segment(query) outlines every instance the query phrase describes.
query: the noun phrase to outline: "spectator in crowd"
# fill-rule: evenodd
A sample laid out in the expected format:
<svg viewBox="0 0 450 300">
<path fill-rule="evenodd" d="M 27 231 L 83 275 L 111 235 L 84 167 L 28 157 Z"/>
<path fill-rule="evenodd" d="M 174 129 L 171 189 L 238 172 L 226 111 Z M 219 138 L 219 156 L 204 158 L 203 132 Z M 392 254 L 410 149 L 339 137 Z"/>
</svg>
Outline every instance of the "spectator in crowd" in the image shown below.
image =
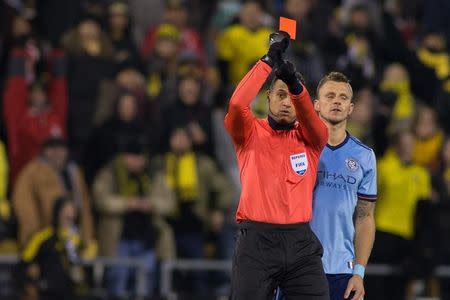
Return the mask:
<svg viewBox="0 0 450 300">
<path fill-rule="evenodd" d="M 450 138 L 447 136 L 443 142 L 442 150 L 441 148 L 440 155 L 439 167 L 433 175 L 432 179 L 433 187 L 433 198 L 436 202 L 449 203 L 450 199 Z"/>
<path fill-rule="evenodd" d="M 82 285 L 84 278 L 83 269 L 77 264 L 84 255 L 87 246 L 83 244 L 79 234 L 76 221 L 77 215 L 77 209 L 75 203 L 67 198 L 62 197 L 55 200 L 51 208 L 51 223 L 47 226 L 32 235 L 31 239 L 21 253 L 21 258 L 20 267 L 22 291 L 25 295 L 26 299 L 38 299 L 45 300 L 74 299 L 76 292 L 76 287 Z"/>
<path fill-rule="evenodd" d="M 445 37 L 441 33 L 431 32 L 424 35 L 421 44 L 417 50 L 417 55 L 420 61 L 426 66 L 434 71 L 436 76 L 439 80 L 443 80 L 447 79 L 450 75 L 450 57 L 446 43 Z"/>
<path fill-rule="evenodd" d="M 165 5 L 165 0 L 154 0 L 150 1 L 146 0 L 129 0 L 128 3 L 130 11 L 130 14 L 133 18 L 133 35 L 137 45 L 141 45 L 144 39 L 148 29 L 154 26 L 162 21 Z"/>
<path fill-rule="evenodd" d="M 374 118 L 374 135 L 377 154 L 382 155 L 388 146 L 388 135 L 396 130 L 400 130 L 411 127 L 415 112 L 415 103 L 410 86 L 409 76 L 407 71 L 402 65 L 394 63 L 386 67 L 379 89 L 380 90 L 378 103 Z"/>
<path fill-rule="evenodd" d="M 10 239 L 12 237 L 12 233 L 9 226 L 11 222 L 12 218 L 11 210 L 9 201 L 7 197 L 8 181 L 8 162 L 4 144 L 0 139 L 0 253 L 7 252 L 11 250 L 11 245 L 13 248 L 15 243 L 11 244 Z"/>
<path fill-rule="evenodd" d="M 177 60 L 179 52 L 180 38 L 180 31 L 173 25 L 165 23 L 158 26 L 156 33 L 156 40 L 154 50 L 149 56 L 144 58 L 144 62 L 146 66 L 147 76 L 147 90 L 150 97 L 154 99 L 157 98 L 161 101 L 164 100 L 164 104 L 173 100 L 175 96 L 173 91 L 176 90 Z"/>
<path fill-rule="evenodd" d="M 423 26 L 426 30 L 437 32 L 442 32 L 447 41 L 450 41 L 450 20 L 448 17 L 448 11 L 450 11 L 450 2 L 443 0 L 433 0 L 422 3 L 424 4 Z"/>
<path fill-rule="evenodd" d="M 86 152 L 84 156 L 84 164 L 87 181 L 90 185 L 94 177 L 99 169 L 101 168 L 115 156 L 119 153 L 121 144 L 131 136 L 136 134 L 140 134 L 146 136 L 144 121 L 139 115 L 139 107 L 136 98 L 131 94 L 125 93 L 119 97 L 116 106 L 116 110 L 115 114 L 105 121 L 102 125 L 95 129 L 86 147 Z"/>
<path fill-rule="evenodd" d="M 188 1 L 184 0 L 166 0 L 166 7 L 164 13 L 163 20 L 164 22 L 149 30 L 142 45 L 141 54 L 144 58 L 148 57 L 156 48 L 156 42 L 160 26 L 164 26 L 164 24 L 170 24 L 176 27 L 180 34 L 180 51 L 186 50 L 195 53 L 201 60 L 202 64 L 206 64 L 206 57 L 201 36 L 197 31 L 189 26 L 188 21 L 189 13 L 187 5 L 188 5 Z"/>
<path fill-rule="evenodd" d="M 440 154 L 444 140 L 444 134 L 442 130 L 439 126 L 436 113 L 432 107 L 422 105 L 417 110 L 414 125 L 414 132 L 416 140 L 415 143 L 413 157 L 413 162 L 431 171 L 436 170 L 438 166 Z"/>
<path fill-rule="evenodd" d="M 145 84 L 145 80 L 144 75 L 137 70 L 132 68 L 126 68 L 118 72 L 114 80 L 108 79 L 102 80 L 99 86 L 99 90 L 97 102 L 97 106 L 94 117 L 94 125 L 97 127 L 101 125 L 115 114 L 116 102 L 119 97 L 124 94 L 132 94 L 138 101 L 138 107 L 139 115 L 151 123 L 155 116 L 154 110 L 153 106 L 147 104 L 152 103 L 147 94 L 147 88 Z"/>
<path fill-rule="evenodd" d="M 223 230 L 224 217 L 231 204 L 233 194 L 228 180 L 217 168 L 214 162 L 208 157 L 193 151 L 193 143 L 188 130 L 180 127 L 174 129 L 170 135 L 170 150 L 162 157 L 157 159 L 154 163 L 164 170 L 165 181 L 169 187 L 176 195 L 176 210 L 169 218 L 170 223 L 173 227 L 175 233 L 177 256 L 183 258 L 199 259 L 205 257 L 204 249 L 205 235 L 206 229 L 219 233 Z M 206 291 L 206 278 L 201 274 L 192 275 L 188 291 L 196 295 L 203 295 Z"/>
<path fill-rule="evenodd" d="M 30 66 L 29 55 L 29 49 L 24 45 L 12 50 L 9 61 L 9 69 L 3 97 L 3 108 L 8 137 L 8 146 L 11 163 L 11 183 L 14 184 L 17 177 L 22 168 L 39 153 L 43 142 L 50 136 L 64 136 L 66 132 L 67 100 L 66 67 L 63 53 L 58 50 L 53 51 L 49 58 L 49 64 L 50 78 L 48 82 L 36 81 L 29 86 L 27 82 L 27 70 Z"/>
<path fill-rule="evenodd" d="M 377 58 L 379 54 L 377 48 L 378 44 L 376 35 L 372 27 L 369 11 L 364 4 L 352 6 L 350 13 L 350 22 L 344 29 L 344 39 L 346 47 L 346 51 L 338 58 L 337 67 L 350 78 L 352 78 L 352 85 L 357 89 L 362 88 L 366 82 L 373 82 L 376 75 L 376 70 Z"/>
<path fill-rule="evenodd" d="M 211 109 L 202 102 L 202 83 L 198 77 L 188 74 L 179 78 L 178 85 L 178 96 L 176 101 L 164 109 L 162 114 L 165 116 L 162 120 L 162 138 L 165 143 L 163 146 L 163 153 L 169 149 L 170 133 L 176 128 L 181 127 L 185 127 L 188 131 L 195 151 L 199 151 L 209 155 L 213 155 L 212 143 L 211 120 Z"/>
<path fill-rule="evenodd" d="M 93 187 L 95 198 L 95 203 L 100 216 L 98 231 L 101 255 L 109 257 L 135 257 L 144 259 L 148 280 L 146 281 L 148 290 L 137 296 L 151 296 L 155 284 L 156 266 L 156 257 L 166 259 L 174 257 L 174 244 L 170 240 L 170 229 L 164 221 L 164 216 L 173 213 L 175 206 L 175 201 L 172 191 L 168 189 L 162 172 L 149 169 L 145 145 L 145 141 L 133 135 L 128 141 L 123 141 L 121 153 L 99 172 L 95 179 Z M 127 297 L 127 284 L 132 274 L 132 270 L 125 267 L 114 267 L 110 273 L 109 287 L 112 296 L 119 297 Z"/>
<path fill-rule="evenodd" d="M 93 126 L 93 120 L 97 104 L 96 100 L 99 84 L 103 79 L 110 78 L 114 75 L 115 69 L 115 65 L 113 60 L 114 54 L 114 47 L 107 34 L 102 31 L 100 26 L 94 17 L 85 17 L 77 27 L 69 31 L 64 37 L 62 42 L 68 54 L 69 62 L 68 78 L 69 100 L 69 121 L 68 125 L 70 149 L 74 156 L 75 160 L 79 161 L 83 152 L 84 145 L 89 137 Z"/>
<path fill-rule="evenodd" d="M 66 197 L 72 200 L 75 204 L 80 217 L 80 232 L 83 243 L 93 249 L 96 247 L 93 234 L 93 225 L 89 195 L 83 176 L 78 166 L 68 159 L 68 150 L 66 141 L 60 138 L 50 138 L 44 143 L 41 155 L 37 157 L 26 165 L 19 175 L 13 191 L 12 200 L 15 214 L 17 218 L 18 228 L 18 238 L 19 246 L 22 247 L 26 244 L 34 233 L 50 225 L 52 220 L 51 216 L 54 203 L 58 197 Z"/>
<path fill-rule="evenodd" d="M 264 12 L 259 1 L 250 0 L 244 2 L 239 13 L 239 23 L 232 24 L 223 31 L 218 38 L 216 47 L 218 62 L 218 66 L 222 77 L 222 81 L 229 84 L 236 85 L 254 63 L 258 61 L 268 50 L 267 40 L 272 30 L 263 25 L 263 20 Z"/>
<path fill-rule="evenodd" d="M 61 39 L 65 32 L 77 24 L 82 14 L 82 5 L 83 1 L 77 0 L 69 0 L 63 1 L 55 0 L 37 1 L 33 0 L 26 3 L 33 10 L 36 15 L 35 24 L 36 31 L 43 40 L 49 42 L 54 47 L 59 47 Z"/>
<path fill-rule="evenodd" d="M 360 140 L 367 145 L 374 145 L 373 135 L 373 129 L 373 122 L 375 103 L 374 95 L 371 89 L 367 87 L 355 92 L 355 102 L 353 111 L 348 121 L 347 126 L 349 132 Z"/>
<path fill-rule="evenodd" d="M 431 195 L 430 176 L 424 168 L 413 162 L 413 155 L 415 139 L 413 133 L 403 130 L 393 137 L 392 148 L 387 150 L 385 155 L 378 162 L 378 199 L 375 217 L 377 226 L 376 241 L 372 254 L 372 262 L 377 263 L 400 264 L 403 268 L 404 277 L 411 279 L 416 275 L 411 268 L 414 264 L 412 260 L 412 255 L 414 232 L 414 219 L 417 205 L 420 200 L 430 199 Z M 383 285 L 374 290 L 377 294 L 377 299 L 405 299 L 405 282 L 401 280 L 395 280 L 390 278 L 382 281 Z"/>
<path fill-rule="evenodd" d="M 291 41 L 291 53 L 287 53 L 288 60 L 295 62 L 297 70 L 302 73 L 311 86 L 316 86 L 325 73 L 323 61 L 320 50 L 317 46 L 317 42 L 320 41 L 322 33 L 315 30 L 319 25 L 320 27 L 324 16 L 318 15 L 316 9 L 317 3 L 311 0 L 287 0 L 284 4 L 284 16 L 297 20 L 297 26 L 296 31 L 299 38 L 295 40 Z"/>
<path fill-rule="evenodd" d="M 108 22 L 109 28 L 109 35 L 114 47 L 116 51 L 115 58 L 118 64 L 120 70 L 125 67 L 131 67 L 139 69 L 141 67 L 139 54 L 132 38 L 130 28 L 131 28 L 128 4 L 123 1 L 115 1 L 110 4 L 108 12 L 109 16 Z"/>
</svg>

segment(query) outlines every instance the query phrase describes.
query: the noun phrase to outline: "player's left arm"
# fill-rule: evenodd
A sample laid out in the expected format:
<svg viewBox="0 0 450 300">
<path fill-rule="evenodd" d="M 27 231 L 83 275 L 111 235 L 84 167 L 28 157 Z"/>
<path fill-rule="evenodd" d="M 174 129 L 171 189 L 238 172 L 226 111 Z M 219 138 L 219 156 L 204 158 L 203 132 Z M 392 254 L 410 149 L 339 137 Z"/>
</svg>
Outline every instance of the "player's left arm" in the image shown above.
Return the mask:
<svg viewBox="0 0 450 300">
<path fill-rule="evenodd" d="M 375 239 L 375 231 L 376 229 L 374 216 L 377 191 L 376 188 L 376 160 L 373 151 L 371 151 L 367 161 L 361 166 L 364 173 L 363 178 L 358 189 L 358 199 L 354 215 L 355 231 L 354 245 L 355 249 L 355 263 L 353 275 L 349 282 L 344 296 L 347 298 L 353 290 L 354 294 L 353 299 L 359 300 L 363 297 L 365 292 L 363 283 L 364 271 L 369 259 Z"/>
</svg>

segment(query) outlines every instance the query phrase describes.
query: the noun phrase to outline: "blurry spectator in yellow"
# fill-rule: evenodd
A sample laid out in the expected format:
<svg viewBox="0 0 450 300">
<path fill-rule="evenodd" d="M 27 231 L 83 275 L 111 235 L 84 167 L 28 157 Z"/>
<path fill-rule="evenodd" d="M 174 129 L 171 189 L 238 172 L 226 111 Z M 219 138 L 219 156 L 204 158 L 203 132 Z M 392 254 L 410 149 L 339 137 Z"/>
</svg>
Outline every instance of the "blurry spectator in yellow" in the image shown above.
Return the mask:
<svg viewBox="0 0 450 300">
<path fill-rule="evenodd" d="M 175 95 L 174 92 L 176 85 L 176 77 L 178 69 L 177 59 L 180 49 L 180 31 L 173 25 L 165 23 L 159 26 L 155 34 L 156 36 L 154 51 L 143 59 L 146 66 L 147 76 L 147 93 L 152 99 L 160 97 L 163 101 L 172 101 Z"/>
<path fill-rule="evenodd" d="M 426 66 L 434 70 L 437 78 L 440 80 L 444 80 L 449 78 L 450 74 L 450 56 L 447 47 L 445 37 L 439 33 L 431 32 L 426 34 L 422 40 L 422 42 L 417 51 L 417 55 L 420 61 Z"/>
<path fill-rule="evenodd" d="M 92 254 L 95 254 L 96 245 L 93 234 L 93 225 L 89 195 L 84 178 L 79 167 L 68 159 L 68 152 L 66 141 L 60 138 L 50 138 L 44 143 L 41 155 L 26 165 L 19 175 L 13 190 L 12 200 L 15 214 L 17 218 L 18 228 L 18 238 L 19 246 L 23 247 L 27 243 L 34 233 L 51 225 L 52 219 L 52 210 L 54 203 L 58 197 L 66 197 L 74 202 L 80 217 L 80 233 L 83 243 L 92 249 Z"/>
<path fill-rule="evenodd" d="M 183 0 L 166 0 L 166 5 L 163 17 L 163 23 L 156 26 L 150 29 L 147 34 L 141 48 L 141 53 L 144 58 L 148 57 L 156 48 L 156 42 L 160 26 L 164 26 L 164 24 L 169 24 L 177 28 L 180 34 L 180 50 L 192 52 L 200 58 L 202 65 L 205 65 L 207 61 L 201 36 L 195 29 L 189 26 L 190 17 L 192 18 L 188 9 L 189 1 Z"/>
<path fill-rule="evenodd" d="M 414 262 L 411 262 L 414 249 L 413 239 L 415 235 L 414 228 L 416 208 L 419 201 L 430 199 L 431 195 L 431 181 L 430 176 L 424 168 L 413 162 L 413 155 L 415 139 L 413 133 L 406 131 L 401 131 L 393 137 L 392 148 L 388 149 L 383 157 L 378 162 L 378 199 L 375 217 L 377 230 L 376 241 L 372 255 L 372 260 L 377 263 L 387 263 L 402 266 L 406 278 L 411 279 L 422 275 L 413 273 Z M 377 299 L 404 299 L 403 294 L 407 289 L 402 287 L 401 281 L 406 279 L 393 280 L 389 278 L 384 284 L 385 295 L 377 295 Z"/>
<path fill-rule="evenodd" d="M 411 90 L 409 76 L 407 70 L 400 64 L 394 63 L 387 66 L 384 71 L 383 78 L 379 87 L 379 102 L 376 107 L 374 123 L 374 135 L 376 148 L 376 152 L 379 156 L 383 155 L 388 146 L 389 137 L 388 136 L 397 131 L 406 129 L 412 126 L 415 110 L 415 101 Z"/>
<path fill-rule="evenodd" d="M 4 220 L 9 219 L 10 215 L 10 210 L 9 205 L 7 200 L 8 180 L 9 171 L 8 170 L 8 159 L 6 154 L 5 147 L 2 141 L 0 141 L 0 220 Z"/>
<path fill-rule="evenodd" d="M 176 196 L 176 209 L 169 217 L 169 221 L 173 227 L 175 234 L 177 253 L 178 258 L 201 259 L 205 257 L 204 249 L 206 232 L 210 231 L 219 234 L 223 231 L 224 217 L 232 202 L 233 190 L 227 178 L 218 169 L 215 163 L 208 157 L 193 151 L 192 140 L 186 128 L 175 128 L 170 135 L 170 150 L 162 157 L 153 162 L 164 171 L 165 182 Z M 206 279 L 199 273 L 194 275 L 187 282 L 189 292 L 201 295 L 206 292 Z"/>
<path fill-rule="evenodd" d="M 0 253 L 14 253 L 16 250 L 16 243 L 12 239 L 12 233 L 10 230 L 10 226 L 12 218 L 11 210 L 11 206 L 7 198 L 8 182 L 9 169 L 8 164 L 8 159 L 6 154 L 5 147 L 2 141 L 0 141 Z"/>
<path fill-rule="evenodd" d="M 430 170 L 436 170 L 438 166 L 440 154 L 444 140 L 444 134 L 442 130 L 439 126 L 436 113 L 433 108 L 423 105 L 417 109 L 414 125 L 414 132 L 416 139 L 414 148 L 413 161 L 417 164 Z"/>
<path fill-rule="evenodd" d="M 38 299 L 45 300 L 74 299 L 76 292 L 76 287 L 81 294 L 82 292 L 84 277 L 83 269 L 77 264 L 81 258 L 85 258 L 86 245 L 83 244 L 76 224 L 77 210 L 75 203 L 67 198 L 58 198 L 53 202 L 51 215 L 52 221 L 48 226 L 33 234 L 30 240 L 21 253 L 21 258 L 20 267 L 22 291 L 25 295 L 26 299 Z"/>
<path fill-rule="evenodd" d="M 266 53 L 268 49 L 268 45 L 267 41 L 272 29 L 263 26 L 263 21 L 264 13 L 259 1 L 249 0 L 243 4 L 239 13 L 239 23 L 230 25 L 222 32 L 218 38 L 216 46 L 216 50 L 219 62 L 219 68 L 222 75 L 222 79 L 224 83 L 235 85 L 239 82 L 252 65 Z"/>
<path fill-rule="evenodd" d="M 164 179 L 164 173 L 149 169 L 146 151 L 146 140 L 139 136 L 130 135 L 128 140 L 122 142 L 120 154 L 98 173 L 93 184 L 95 204 L 99 213 L 98 235 L 101 255 L 109 257 L 130 258 L 141 258 L 145 262 L 147 281 L 147 289 L 137 296 L 151 297 L 155 285 L 156 259 L 169 259 L 175 257 L 173 236 L 163 217 L 172 213 L 175 209 L 175 200 Z M 133 270 L 126 267 L 115 267 L 110 270 L 108 285 L 111 296 L 116 297 L 124 297 L 130 294 L 128 283 L 133 276 Z"/>
</svg>

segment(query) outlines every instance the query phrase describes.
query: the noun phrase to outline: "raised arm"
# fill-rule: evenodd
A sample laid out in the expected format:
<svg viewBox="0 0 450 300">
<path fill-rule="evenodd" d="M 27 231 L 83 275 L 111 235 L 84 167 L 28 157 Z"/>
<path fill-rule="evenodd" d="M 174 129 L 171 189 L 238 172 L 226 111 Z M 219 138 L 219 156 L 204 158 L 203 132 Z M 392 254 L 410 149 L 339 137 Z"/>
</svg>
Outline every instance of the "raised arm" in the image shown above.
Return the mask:
<svg viewBox="0 0 450 300">
<path fill-rule="evenodd" d="M 269 65 L 259 60 L 255 65 L 245 76 L 240 82 L 236 88 L 231 98 L 229 105 L 228 112 L 225 117 L 225 127 L 236 144 L 242 144 L 250 136 L 253 126 L 254 117 L 251 111 L 250 104 L 256 96 L 269 75 L 272 69 Z"/>
<path fill-rule="evenodd" d="M 271 72 L 273 67 L 280 64 L 282 54 L 287 48 L 289 44 L 289 36 L 283 32 L 275 32 L 270 35 L 269 40 L 269 49 L 267 54 L 260 60 L 253 67 L 240 82 L 234 92 L 230 100 L 228 113 L 225 117 L 225 127 L 233 139 L 236 144 L 243 144 L 252 132 L 254 117 L 251 112 L 250 105 L 253 100 L 257 95 L 266 80 Z"/>
<path fill-rule="evenodd" d="M 63 51 L 59 49 L 56 49 L 51 52 L 50 57 L 50 65 L 49 67 L 51 75 L 51 79 L 49 83 L 48 90 L 48 97 L 51 104 L 52 109 L 60 118 L 63 123 L 64 127 L 64 131 L 66 131 L 67 110 L 68 100 L 67 73 L 67 64 L 65 55 Z"/>
<path fill-rule="evenodd" d="M 277 73 L 277 77 L 287 84 L 290 94 L 291 99 L 295 109 L 296 117 L 300 124 L 299 130 L 306 143 L 315 149 L 320 152 L 326 144 L 328 139 L 328 132 L 326 127 L 315 111 L 309 93 L 306 88 L 301 82 L 301 75 L 297 73 L 293 64 L 288 61 L 284 61 L 280 66 L 276 72 Z"/>
<path fill-rule="evenodd" d="M 16 160 L 16 154 L 18 150 L 17 135 L 17 128 L 19 124 L 19 118 L 25 114 L 27 109 L 28 89 L 25 77 L 25 49 L 19 47 L 12 49 L 8 64 L 8 71 L 3 96 L 3 112 L 8 135 L 10 160 Z"/>
<path fill-rule="evenodd" d="M 321 151 L 326 144 L 328 140 L 328 132 L 326 126 L 315 111 L 312 102 L 311 98 L 307 89 L 303 86 L 300 94 L 296 95 L 291 94 L 291 98 L 295 109 L 297 119 L 300 123 L 301 126 L 299 128 L 303 137 L 307 143 L 318 151 Z"/>
</svg>

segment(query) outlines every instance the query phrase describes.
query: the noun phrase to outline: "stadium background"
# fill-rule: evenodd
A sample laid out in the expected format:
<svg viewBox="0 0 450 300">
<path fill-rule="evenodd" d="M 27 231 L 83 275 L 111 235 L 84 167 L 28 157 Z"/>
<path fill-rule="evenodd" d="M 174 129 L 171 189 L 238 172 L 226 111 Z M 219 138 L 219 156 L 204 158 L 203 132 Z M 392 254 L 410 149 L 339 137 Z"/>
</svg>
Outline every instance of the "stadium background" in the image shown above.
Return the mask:
<svg viewBox="0 0 450 300">
<path fill-rule="evenodd" d="M 377 213 L 377 229 L 390 235 L 374 242 L 378 255 L 370 261 L 389 268 L 369 270 L 366 281 L 367 299 L 387 299 L 398 291 L 411 297 L 438 297 L 449 299 L 449 271 L 444 266 L 450 263 L 450 82 L 450 2 L 446 0 L 294 0 L 254 1 L 220 0 L 216 1 L 148 0 L 1 0 L 0 6 L 0 87 L 2 104 L 0 122 L 0 299 L 16 299 L 19 284 L 14 270 L 16 259 L 29 240 L 52 222 L 31 209 L 46 199 L 53 203 L 58 196 L 82 195 L 77 204 L 81 239 L 85 242 L 79 258 L 87 261 L 82 282 L 85 298 L 101 299 L 112 286 L 107 276 L 111 261 L 122 261 L 128 255 L 115 253 L 117 241 L 112 241 L 107 224 L 110 193 L 117 194 L 126 202 L 133 190 L 130 185 L 118 190 L 105 173 L 118 171 L 111 166 L 125 154 L 145 156 L 145 184 L 156 190 L 165 185 L 169 194 L 157 198 L 162 204 L 172 202 L 174 211 L 137 209 L 163 222 L 163 230 L 173 232 L 172 241 L 160 246 L 155 236 L 137 237 L 149 239 L 158 261 L 155 273 L 160 274 L 165 262 L 185 258 L 206 259 L 198 265 L 208 268 L 207 260 L 226 267 L 233 251 L 234 213 L 239 193 L 239 175 L 232 146 L 222 124 L 230 93 L 251 65 L 267 52 L 267 36 L 277 28 L 279 15 L 297 19 L 297 40 L 292 42 L 287 54 L 304 76 L 312 95 L 320 78 L 330 70 L 342 71 L 351 79 L 356 102 L 355 110 L 349 121 L 349 132 L 374 149 L 379 162 L 385 162 L 379 173 L 379 197 Z M 226 272 L 204 270 L 190 276 L 182 272 L 174 273 L 173 290 L 188 299 L 198 299 L 200 291 L 207 300 L 226 295 L 229 279 Z M 78 184 L 67 183 L 63 174 L 38 165 L 43 144 L 67 147 Z M 412 159 L 408 164 L 399 164 L 396 136 L 409 131 L 415 138 L 408 148 Z M 264 117 L 268 111 L 265 96 L 262 92 L 253 104 L 254 114 Z M 425 185 L 414 190 L 416 179 L 412 167 L 424 171 Z M 161 293 L 164 278 L 154 276 L 155 298 Z M 115 219 L 129 229 L 133 226 L 124 212 Z M 187 154 L 180 166 L 174 157 L 180 151 Z M 104 272 L 92 265 L 106 257 Z M 59 192 L 48 192 L 56 186 Z"/>
</svg>

